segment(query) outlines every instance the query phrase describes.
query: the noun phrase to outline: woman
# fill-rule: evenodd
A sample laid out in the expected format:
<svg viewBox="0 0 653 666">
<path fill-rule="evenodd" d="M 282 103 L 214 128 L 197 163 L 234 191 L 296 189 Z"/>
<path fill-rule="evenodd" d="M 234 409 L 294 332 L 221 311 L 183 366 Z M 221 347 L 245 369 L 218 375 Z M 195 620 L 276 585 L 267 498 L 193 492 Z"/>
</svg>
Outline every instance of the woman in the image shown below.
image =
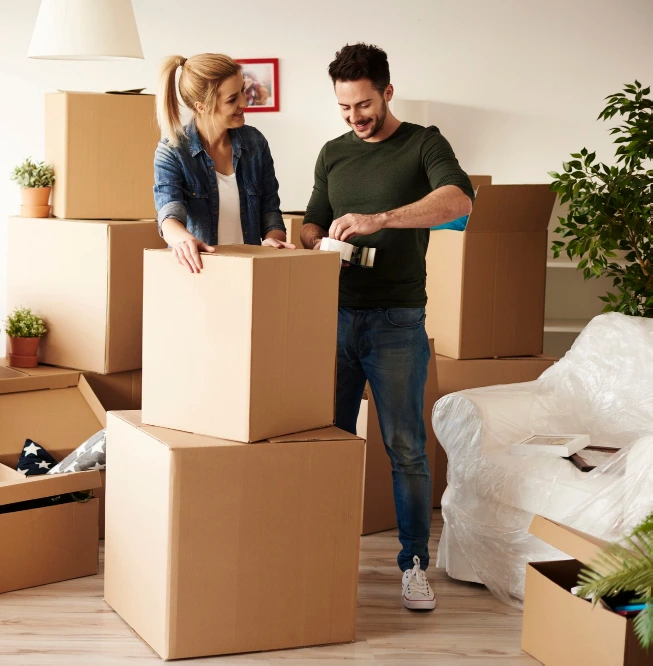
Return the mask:
<svg viewBox="0 0 653 666">
<path fill-rule="evenodd" d="M 218 54 L 200 54 L 187 59 L 181 56 L 171 56 L 165 60 L 161 71 L 157 101 L 157 115 L 164 138 L 160 141 L 155 153 L 155 181 L 154 192 L 160 234 L 172 248 L 177 261 L 196 274 L 202 267 L 200 252 L 214 252 L 213 245 L 240 243 L 295 249 L 287 240 L 279 206 L 278 184 L 268 143 L 260 131 L 246 125 L 243 110 L 247 105 L 241 67 L 227 56 Z M 180 106 L 175 82 L 177 68 L 181 68 L 178 89 L 179 97 L 193 113 L 193 119 L 185 126 L 181 125 Z"/>
</svg>

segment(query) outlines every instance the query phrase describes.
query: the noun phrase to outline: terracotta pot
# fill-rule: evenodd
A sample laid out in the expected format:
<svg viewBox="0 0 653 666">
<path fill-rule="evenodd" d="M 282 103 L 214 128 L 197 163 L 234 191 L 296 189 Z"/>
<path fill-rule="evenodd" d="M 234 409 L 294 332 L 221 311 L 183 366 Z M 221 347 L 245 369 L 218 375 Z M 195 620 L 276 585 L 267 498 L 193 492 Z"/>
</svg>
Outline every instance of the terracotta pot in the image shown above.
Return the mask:
<svg viewBox="0 0 653 666">
<path fill-rule="evenodd" d="M 8 361 L 9 367 L 20 368 L 32 368 L 38 366 L 38 356 L 23 356 L 12 354 L 8 354 Z"/>
<path fill-rule="evenodd" d="M 21 190 L 22 204 L 26 206 L 48 206 L 51 191 L 52 187 L 42 187 L 40 188 L 24 188 Z"/>
<path fill-rule="evenodd" d="M 49 205 L 21 205 L 21 216 L 28 218 L 46 218 L 50 216 L 51 206 Z"/>
<path fill-rule="evenodd" d="M 37 353 L 41 337 L 30 337 L 26 338 L 20 337 L 8 337 L 9 346 L 9 353 L 21 356 L 29 356 L 38 354 Z"/>
</svg>

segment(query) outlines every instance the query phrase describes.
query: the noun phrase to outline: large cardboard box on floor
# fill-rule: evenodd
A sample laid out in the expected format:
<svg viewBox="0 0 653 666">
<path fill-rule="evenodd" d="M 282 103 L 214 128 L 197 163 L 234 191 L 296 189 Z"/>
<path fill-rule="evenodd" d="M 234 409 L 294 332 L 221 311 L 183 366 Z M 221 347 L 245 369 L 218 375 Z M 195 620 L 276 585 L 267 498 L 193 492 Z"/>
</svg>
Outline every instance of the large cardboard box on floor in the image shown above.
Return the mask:
<svg viewBox="0 0 653 666">
<path fill-rule="evenodd" d="M 642 648 L 635 635 L 632 618 L 628 619 L 607 608 L 575 596 L 569 591 L 576 585 L 581 568 L 595 560 L 608 542 L 536 515 L 530 527 L 530 533 L 575 559 L 531 563 L 527 564 L 522 639 L 522 649 L 547 666 L 577 666 L 584 664 L 595 666 L 651 666 L 653 655 Z"/>
<path fill-rule="evenodd" d="M 63 218 L 130 220 L 156 217 L 153 196 L 154 175 L 153 168 L 154 153 L 160 137 L 155 110 L 155 97 L 151 95 L 127 95 L 73 92 L 45 94 L 45 161 L 54 165 L 56 178 L 52 195 L 53 216 Z"/>
<path fill-rule="evenodd" d="M 142 407 L 144 423 L 233 440 L 248 442 L 333 424 L 334 410 L 338 285 L 340 263 L 338 254 L 237 245 L 217 247 L 215 254 L 202 254 L 204 270 L 194 275 L 176 263 L 169 250 L 145 252 L 143 352 L 143 386 Z"/>
<path fill-rule="evenodd" d="M 282 216 L 286 229 L 287 237 L 287 241 L 294 244 L 297 249 L 305 249 L 301 240 L 301 230 L 303 225 L 304 213 L 284 213 Z"/>
<path fill-rule="evenodd" d="M 427 255 L 427 333 L 434 338 L 436 352 L 449 357 L 462 359 L 536 355 L 542 353 L 543 341 L 546 267 L 547 253 L 547 230 L 555 198 L 548 185 L 480 185 L 466 231 L 432 230 Z"/>
<path fill-rule="evenodd" d="M 49 333 L 42 340 L 39 353 L 42 363 L 100 373 L 112 373 L 141 368 L 143 250 L 147 248 L 163 248 L 166 244 L 159 236 L 156 221 L 124 222 L 108 222 L 81 220 L 35 219 L 11 217 L 8 226 L 8 309 L 25 304 L 44 318 Z"/>
<path fill-rule="evenodd" d="M 538 378 L 543 372 L 558 360 L 554 357 L 546 356 L 488 359 L 458 360 L 437 354 L 438 398 L 459 391 L 475 388 L 532 381 Z M 433 498 L 435 507 L 440 507 L 442 495 L 447 485 L 447 456 L 436 437 L 435 442 L 435 475 L 433 479 Z M 432 422 L 429 415 L 428 430 L 433 431 Z"/>
<path fill-rule="evenodd" d="M 163 659 L 170 659 L 267 650 L 354 641 L 364 454 L 364 441 L 333 427 L 250 444 L 216 439 L 168 429 L 142 425 L 139 412 L 113 412 L 108 415 L 107 513 L 105 563 L 105 600 Z"/>
<path fill-rule="evenodd" d="M 44 372 L 31 375 L 8 367 L 2 362 L 0 371 L 0 592 L 4 592 L 94 574 L 98 571 L 98 528 L 99 498 L 82 503 L 69 499 L 63 503 L 50 504 L 48 498 L 79 491 L 95 490 L 101 487 L 101 477 L 98 471 L 26 477 L 15 470 L 27 437 L 42 446 L 59 461 L 104 425 L 105 413 L 84 379 L 74 372 Z"/>
<path fill-rule="evenodd" d="M 357 424 L 357 434 L 366 441 L 365 476 L 363 512 L 361 533 L 364 535 L 395 528 L 397 525 L 393 491 L 392 466 L 383 441 L 375 402 L 368 385 L 361 407 Z M 433 341 L 430 339 L 431 355 L 424 395 L 424 410 L 423 415 L 426 432 L 426 449 L 432 482 L 435 477 L 435 449 L 437 441 L 431 423 L 431 411 L 438 397 L 438 384 L 436 360 L 433 350 Z"/>
</svg>

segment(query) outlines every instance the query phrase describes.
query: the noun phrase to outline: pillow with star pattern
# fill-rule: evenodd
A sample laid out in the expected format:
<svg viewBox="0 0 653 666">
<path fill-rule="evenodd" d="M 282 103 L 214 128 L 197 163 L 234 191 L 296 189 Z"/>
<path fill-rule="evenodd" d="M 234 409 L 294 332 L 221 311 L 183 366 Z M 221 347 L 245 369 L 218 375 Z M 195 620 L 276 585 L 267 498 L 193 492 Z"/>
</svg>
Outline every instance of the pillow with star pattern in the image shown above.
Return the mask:
<svg viewBox="0 0 653 666">
<path fill-rule="evenodd" d="M 101 470 L 106 468 L 106 431 L 103 429 L 93 435 L 59 463 L 47 471 L 47 474 L 51 474 L 95 470 Z"/>
<path fill-rule="evenodd" d="M 49 452 L 31 439 L 26 439 L 17 467 L 17 470 L 26 476 L 30 476 L 46 474 L 51 469 L 57 465 L 57 461 L 53 458 Z"/>
</svg>

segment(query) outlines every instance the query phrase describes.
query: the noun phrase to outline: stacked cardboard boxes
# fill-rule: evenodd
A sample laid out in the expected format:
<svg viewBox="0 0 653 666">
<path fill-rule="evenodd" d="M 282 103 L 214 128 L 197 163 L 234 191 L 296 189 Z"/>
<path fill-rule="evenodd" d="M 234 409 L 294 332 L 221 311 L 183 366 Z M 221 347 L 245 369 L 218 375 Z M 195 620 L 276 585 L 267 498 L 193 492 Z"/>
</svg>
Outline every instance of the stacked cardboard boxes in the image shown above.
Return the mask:
<svg viewBox="0 0 653 666">
<path fill-rule="evenodd" d="M 248 246 L 219 246 L 214 254 L 203 254 L 203 271 L 194 275 L 176 264 L 168 250 L 144 252 L 143 410 L 109 413 L 108 438 L 105 599 L 162 658 L 170 659 L 345 642 L 354 639 L 364 455 L 364 440 L 333 428 L 339 255 Z"/>
<path fill-rule="evenodd" d="M 166 247 L 158 233 L 152 194 L 153 178 L 152 159 L 159 138 L 152 95 L 122 95 L 87 93 L 59 93 L 46 95 L 45 158 L 55 166 L 56 179 L 53 194 L 53 219 L 10 218 L 8 228 L 8 308 L 25 305 L 42 315 L 50 332 L 41 341 L 40 363 L 82 371 L 106 410 L 140 408 L 143 249 Z M 82 440 L 67 443 L 70 450 L 81 444 Z"/>
<path fill-rule="evenodd" d="M 454 391 L 502 383 L 534 380 L 556 360 L 542 355 L 547 247 L 547 229 L 555 199 L 548 185 L 490 185 L 487 177 L 471 177 L 477 190 L 476 199 L 465 231 L 432 230 L 427 257 L 427 331 L 434 340 L 440 397 Z M 435 506 L 439 506 L 446 482 L 446 457 L 440 445 L 436 443 L 434 491 Z"/>
</svg>

